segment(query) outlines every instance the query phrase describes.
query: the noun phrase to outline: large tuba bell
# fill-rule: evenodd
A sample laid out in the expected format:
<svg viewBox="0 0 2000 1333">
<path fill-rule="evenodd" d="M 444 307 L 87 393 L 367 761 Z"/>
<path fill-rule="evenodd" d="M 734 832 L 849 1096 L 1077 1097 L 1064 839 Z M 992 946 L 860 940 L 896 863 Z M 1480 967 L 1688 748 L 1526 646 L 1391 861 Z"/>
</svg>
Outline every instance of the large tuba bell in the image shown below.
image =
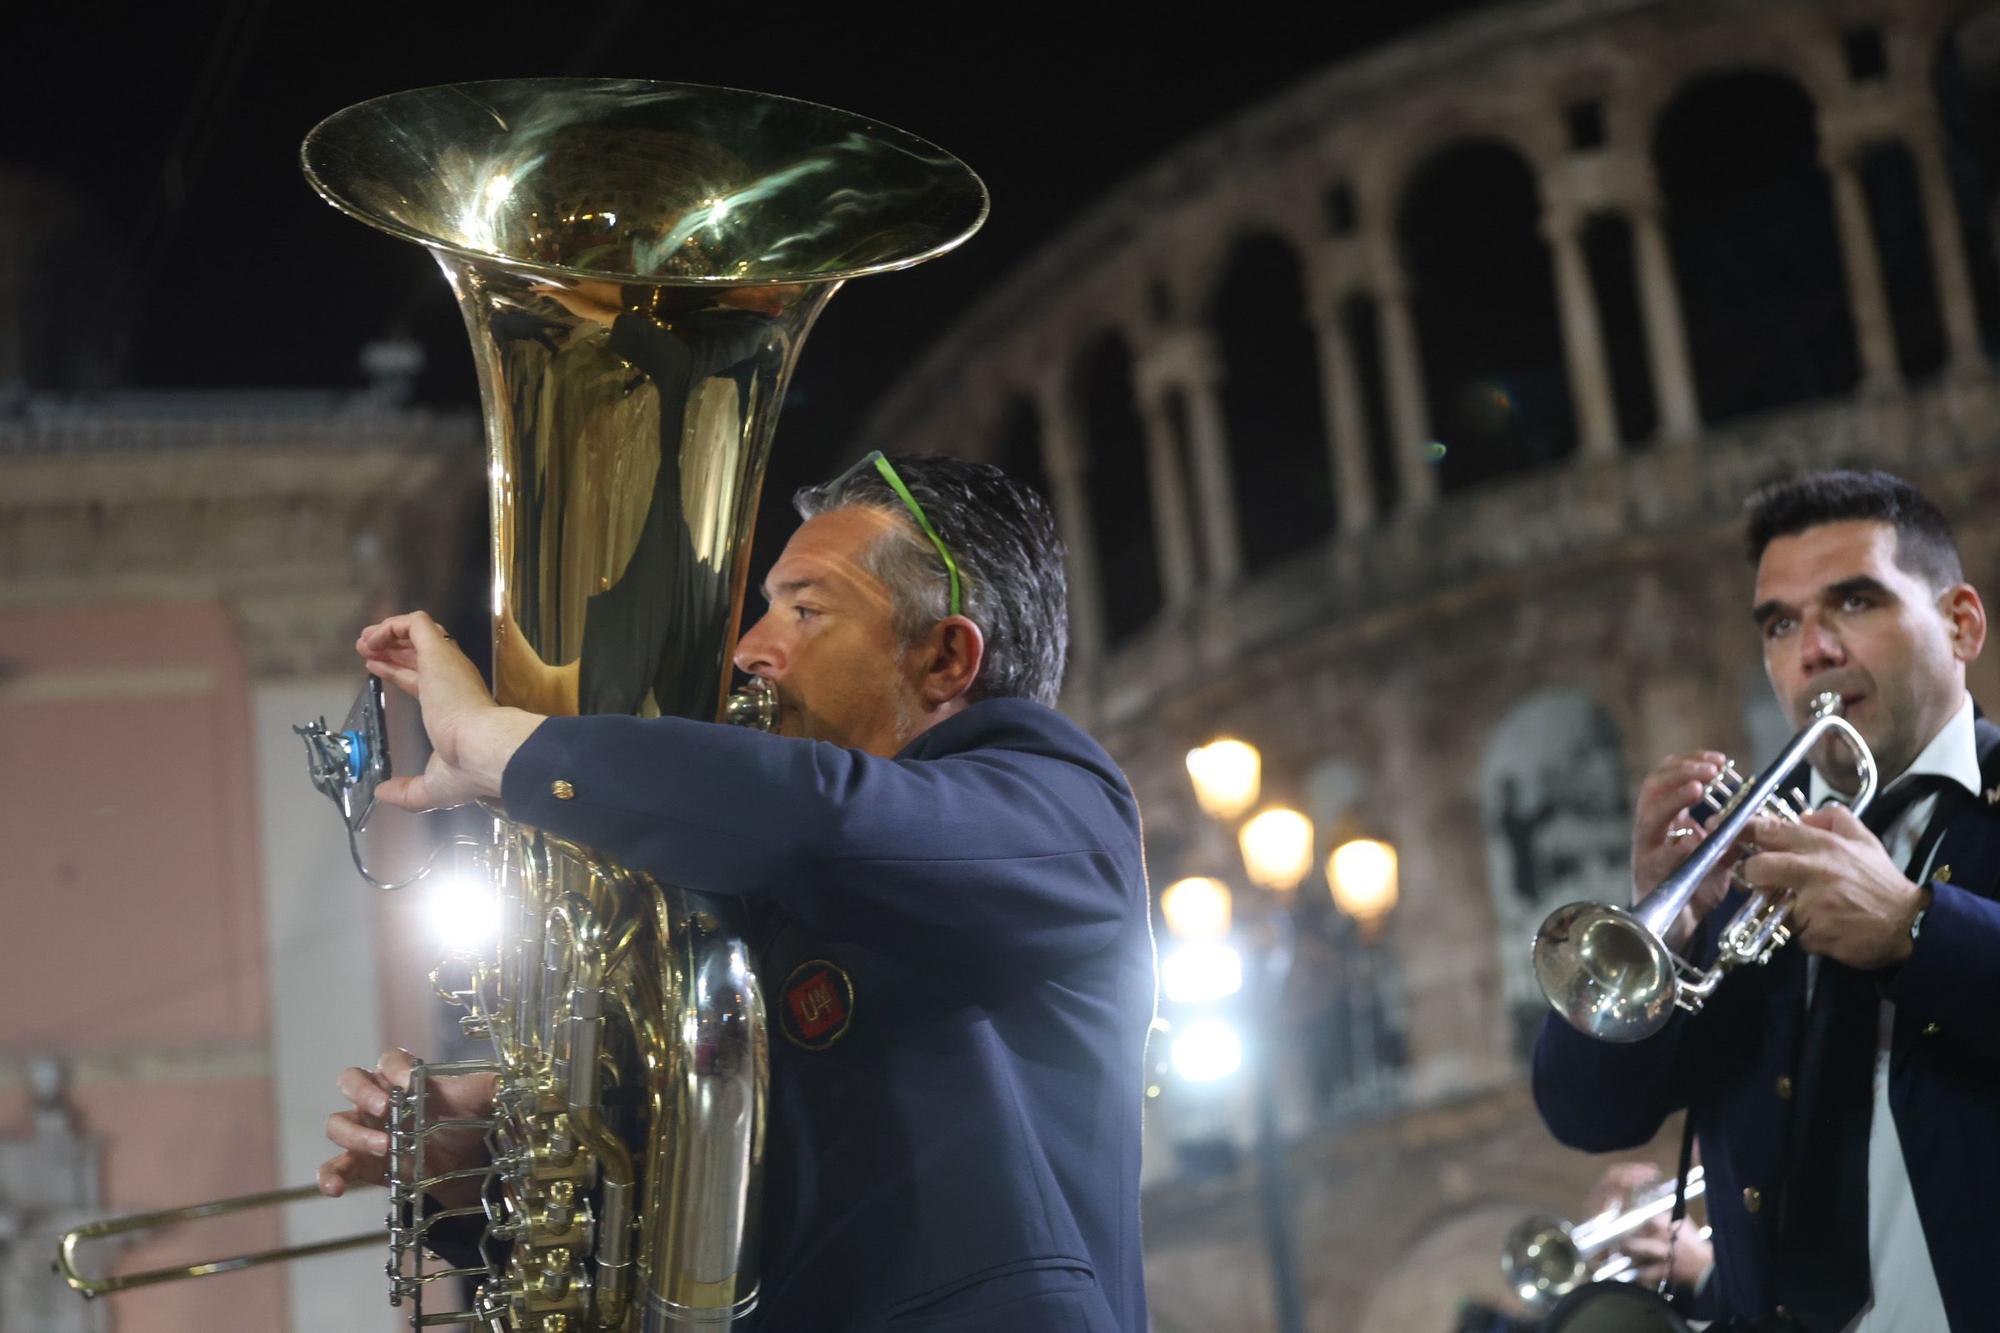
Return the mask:
<svg viewBox="0 0 2000 1333">
<path fill-rule="evenodd" d="M 650 82 L 548 79 L 443 86 L 381 97 L 329 116 L 305 139 L 305 175 L 326 200 L 364 222 L 430 249 L 456 293 L 472 341 L 485 411 L 491 508 L 494 695 L 502 703 L 549 714 L 669 715 L 771 726 L 775 699 L 728 690 L 757 502 L 773 427 L 797 353 L 821 307 L 845 279 L 910 266 L 957 246 L 985 220 L 986 190 L 960 161 L 908 133 L 810 103 L 731 90 Z M 484 859 L 503 913 L 497 953 L 450 963 L 433 978 L 465 1010 L 460 1027 L 492 1044 L 490 1059 L 420 1066 L 390 1109 L 390 1301 L 411 1306 L 412 1327 L 476 1321 L 493 1330 L 662 1330 L 724 1327 L 754 1306 L 767 1064 L 762 999 L 732 903 L 703 897 L 499 817 Z M 427 1144 L 444 1129 L 483 1130 L 492 1151 L 481 1207 L 424 1214 Z M 473 1125 L 434 1125 L 423 1104 L 435 1076 L 491 1074 L 498 1088 L 492 1118 Z M 456 1213 L 485 1223 L 482 1266 L 426 1269 L 425 1240 Z M 425 1290 L 454 1275 L 475 1283 L 470 1311 L 425 1311 Z"/>
</svg>

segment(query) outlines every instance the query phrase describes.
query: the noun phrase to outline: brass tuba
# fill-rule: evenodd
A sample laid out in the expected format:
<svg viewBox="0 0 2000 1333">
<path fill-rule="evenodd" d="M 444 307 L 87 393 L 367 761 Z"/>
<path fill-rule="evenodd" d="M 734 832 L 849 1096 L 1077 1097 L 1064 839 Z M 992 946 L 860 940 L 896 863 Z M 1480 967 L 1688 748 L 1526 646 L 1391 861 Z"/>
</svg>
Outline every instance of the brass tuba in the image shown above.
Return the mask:
<svg viewBox="0 0 2000 1333">
<path fill-rule="evenodd" d="M 307 179 L 335 208 L 431 251 L 458 298 L 478 367 L 487 436 L 491 515 L 493 684 L 498 701 L 542 713 L 672 716 L 772 725 L 774 698 L 728 691 L 754 520 L 771 434 L 798 351 L 824 302 L 848 278 L 910 266 L 956 247 L 985 220 L 987 192 L 964 164 L 923 140 L 872 121 L 805 102 L 726 89 L 635 81 L 539 79 L 436 87 L 380 97 L 334 114 L 311 131 L 301 150 Z M 767 1070 L 763 1002 L 733 901 L 707 898 L 498 815 L 483 860 L 503 914 L 498 951 L 433 974 L 467 1034 L 490 1042 L 490 1059 L 418 1066 L 390 1117 L 390 1302 L 410 1305 L 412 1327 L 465 1322 L 521 1333 L 722 1328 L 754 1307 Z M 425 1216 L 426 1144 L 441 1129 L 424 1111 L 431 1078 L 474 1071 L 496 1079 L 494 1113 L 476 1124 L 492 1150 L 481 1208 L 483 1265 L 426 1269 L 425 1240 L 454 1210 Z M 469 1311 L 425 1311 L 426 1289 L 456 1275 L 476 1285 Z"/>
</svg>

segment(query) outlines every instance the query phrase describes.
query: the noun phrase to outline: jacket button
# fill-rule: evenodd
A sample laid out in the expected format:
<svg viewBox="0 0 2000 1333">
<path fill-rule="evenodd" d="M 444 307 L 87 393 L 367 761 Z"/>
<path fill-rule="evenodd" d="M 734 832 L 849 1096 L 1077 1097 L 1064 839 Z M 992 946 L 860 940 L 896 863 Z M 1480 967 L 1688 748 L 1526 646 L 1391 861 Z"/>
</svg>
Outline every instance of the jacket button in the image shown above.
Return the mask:
<svg viewBox="0 0 2000 1333">
<path fill-rule="evenodd" d="M 1923 1036 L 1937 1036 L 1941 1031 L 1941 1025 L 1935 1022 L 1927 1022 L 1922 1030 Z"/>
<path fill-rule="evenodd" d="M 1761 1210 L 1762 1198 L 1761 1191 L 1755 1186 L 1743 1188 L 1742 1195 L 1745 1209 L 1754 1214 Z"/>
<path fill-rule="evenodd" d="M 573 785 L 567 780 L 558 779 L 553 782 L 551 786 L 552 795 L 559 800 L 568 800 L 573 799 L 575 792 Z"/>
<path fill-rule="evenodd" d="M 1794 1088 L 1793 1081 L 1790 1076 L 1781 1075 L 1776 1080 L 1775 1092 L 1779 1098 L 1788 1100 L 1792 1097 Z"/>
</svg>

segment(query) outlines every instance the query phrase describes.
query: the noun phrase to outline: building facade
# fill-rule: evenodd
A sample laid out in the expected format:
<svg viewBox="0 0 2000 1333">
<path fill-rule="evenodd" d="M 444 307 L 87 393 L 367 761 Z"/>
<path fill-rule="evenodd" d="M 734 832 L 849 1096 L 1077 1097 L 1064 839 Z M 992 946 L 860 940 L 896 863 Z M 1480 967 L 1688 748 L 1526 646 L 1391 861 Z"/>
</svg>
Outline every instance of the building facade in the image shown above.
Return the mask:
<svg viewBox="0 0 2000 1333">
<path fill-rule="evenodd" d="M 1282 1000 L 1259 1020 L 1273 1041 L 1308 1328 L 1447 1329 L 1460 1299 L 1500 1301 L 1499 1238 L 1526 1211 L 1573 1212 L 1603 1164 L 1553 1146 L 1527 1101 L 1525 1055 L 1543 1006 L 1527 966 L 1534 925 L 1560 902 L 1626 895 L 1629 803 L 1640 777 L 1665 753 L 1712 746 L 1758 762 L 1789 733 L 1762 679 L 1739 527 L 1741 502 L 1759 482 L 1804 466 L 1875 465 L 1911 476 L 1957 519 L 1970 579 L 1992 588 L 2000 543 L 1978 519 L 2000 492 L 1992 106 L 2000 7 L 1943 0 L 1549 0 L 1495 7 L 1331 69 L 1129 180 L 974 311 L 879 411 L 859 447 L 964 451 L 1036 478 L 1054 503 L 1071 560 L 1074 659 L 1065 699 L 1125 764 L 1144 802 L 1153 881 L 1232 872 L 1232 851 L 1194 806 L 1182 755 L 1221 732 L 1262 747 L 1269 791 L 1308 812 L 1322 831 L 1371 833 L 1401 852 L 1401 903 L 1372 945 L 1324 905 L 1323 880 L 1300 891 L 1297 954 Z M 1149 1146 L 1148 1274 L 1160 1333 L 1272 1326 L 1243 1093 L 1181 1087 L 1163 1070 Z M 2000 699 L 1992 654 L 1973 671 L 1975 694 Z"/>
</svg>

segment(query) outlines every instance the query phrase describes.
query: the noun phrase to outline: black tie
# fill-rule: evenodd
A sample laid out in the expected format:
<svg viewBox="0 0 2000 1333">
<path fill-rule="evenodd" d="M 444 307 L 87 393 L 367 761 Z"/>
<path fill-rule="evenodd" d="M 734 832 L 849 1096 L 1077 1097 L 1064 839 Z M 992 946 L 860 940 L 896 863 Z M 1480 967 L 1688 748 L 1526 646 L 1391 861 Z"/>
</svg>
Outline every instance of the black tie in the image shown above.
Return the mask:
<svg viewBox="0 0 2000 1333">
<path fill-rule="evenodd" d="M 1786 1172 L 1780 1195 L 1775 1275 L 1779 1303 L 1811 1333 L 1838 1333 L 1850 1323 L 1871 1295 L 1868 1243 L 1868 1151 L 1880 1004 L 1875 975 L 1822 956 L 1806 1017 L 1796 1079 Z M 1871 804 L 1862 822 L 1879 837 L 1916 802 L 1950 785 L 1948 778 L 1918 774 L 1898 784 Z"/>
</svg>

